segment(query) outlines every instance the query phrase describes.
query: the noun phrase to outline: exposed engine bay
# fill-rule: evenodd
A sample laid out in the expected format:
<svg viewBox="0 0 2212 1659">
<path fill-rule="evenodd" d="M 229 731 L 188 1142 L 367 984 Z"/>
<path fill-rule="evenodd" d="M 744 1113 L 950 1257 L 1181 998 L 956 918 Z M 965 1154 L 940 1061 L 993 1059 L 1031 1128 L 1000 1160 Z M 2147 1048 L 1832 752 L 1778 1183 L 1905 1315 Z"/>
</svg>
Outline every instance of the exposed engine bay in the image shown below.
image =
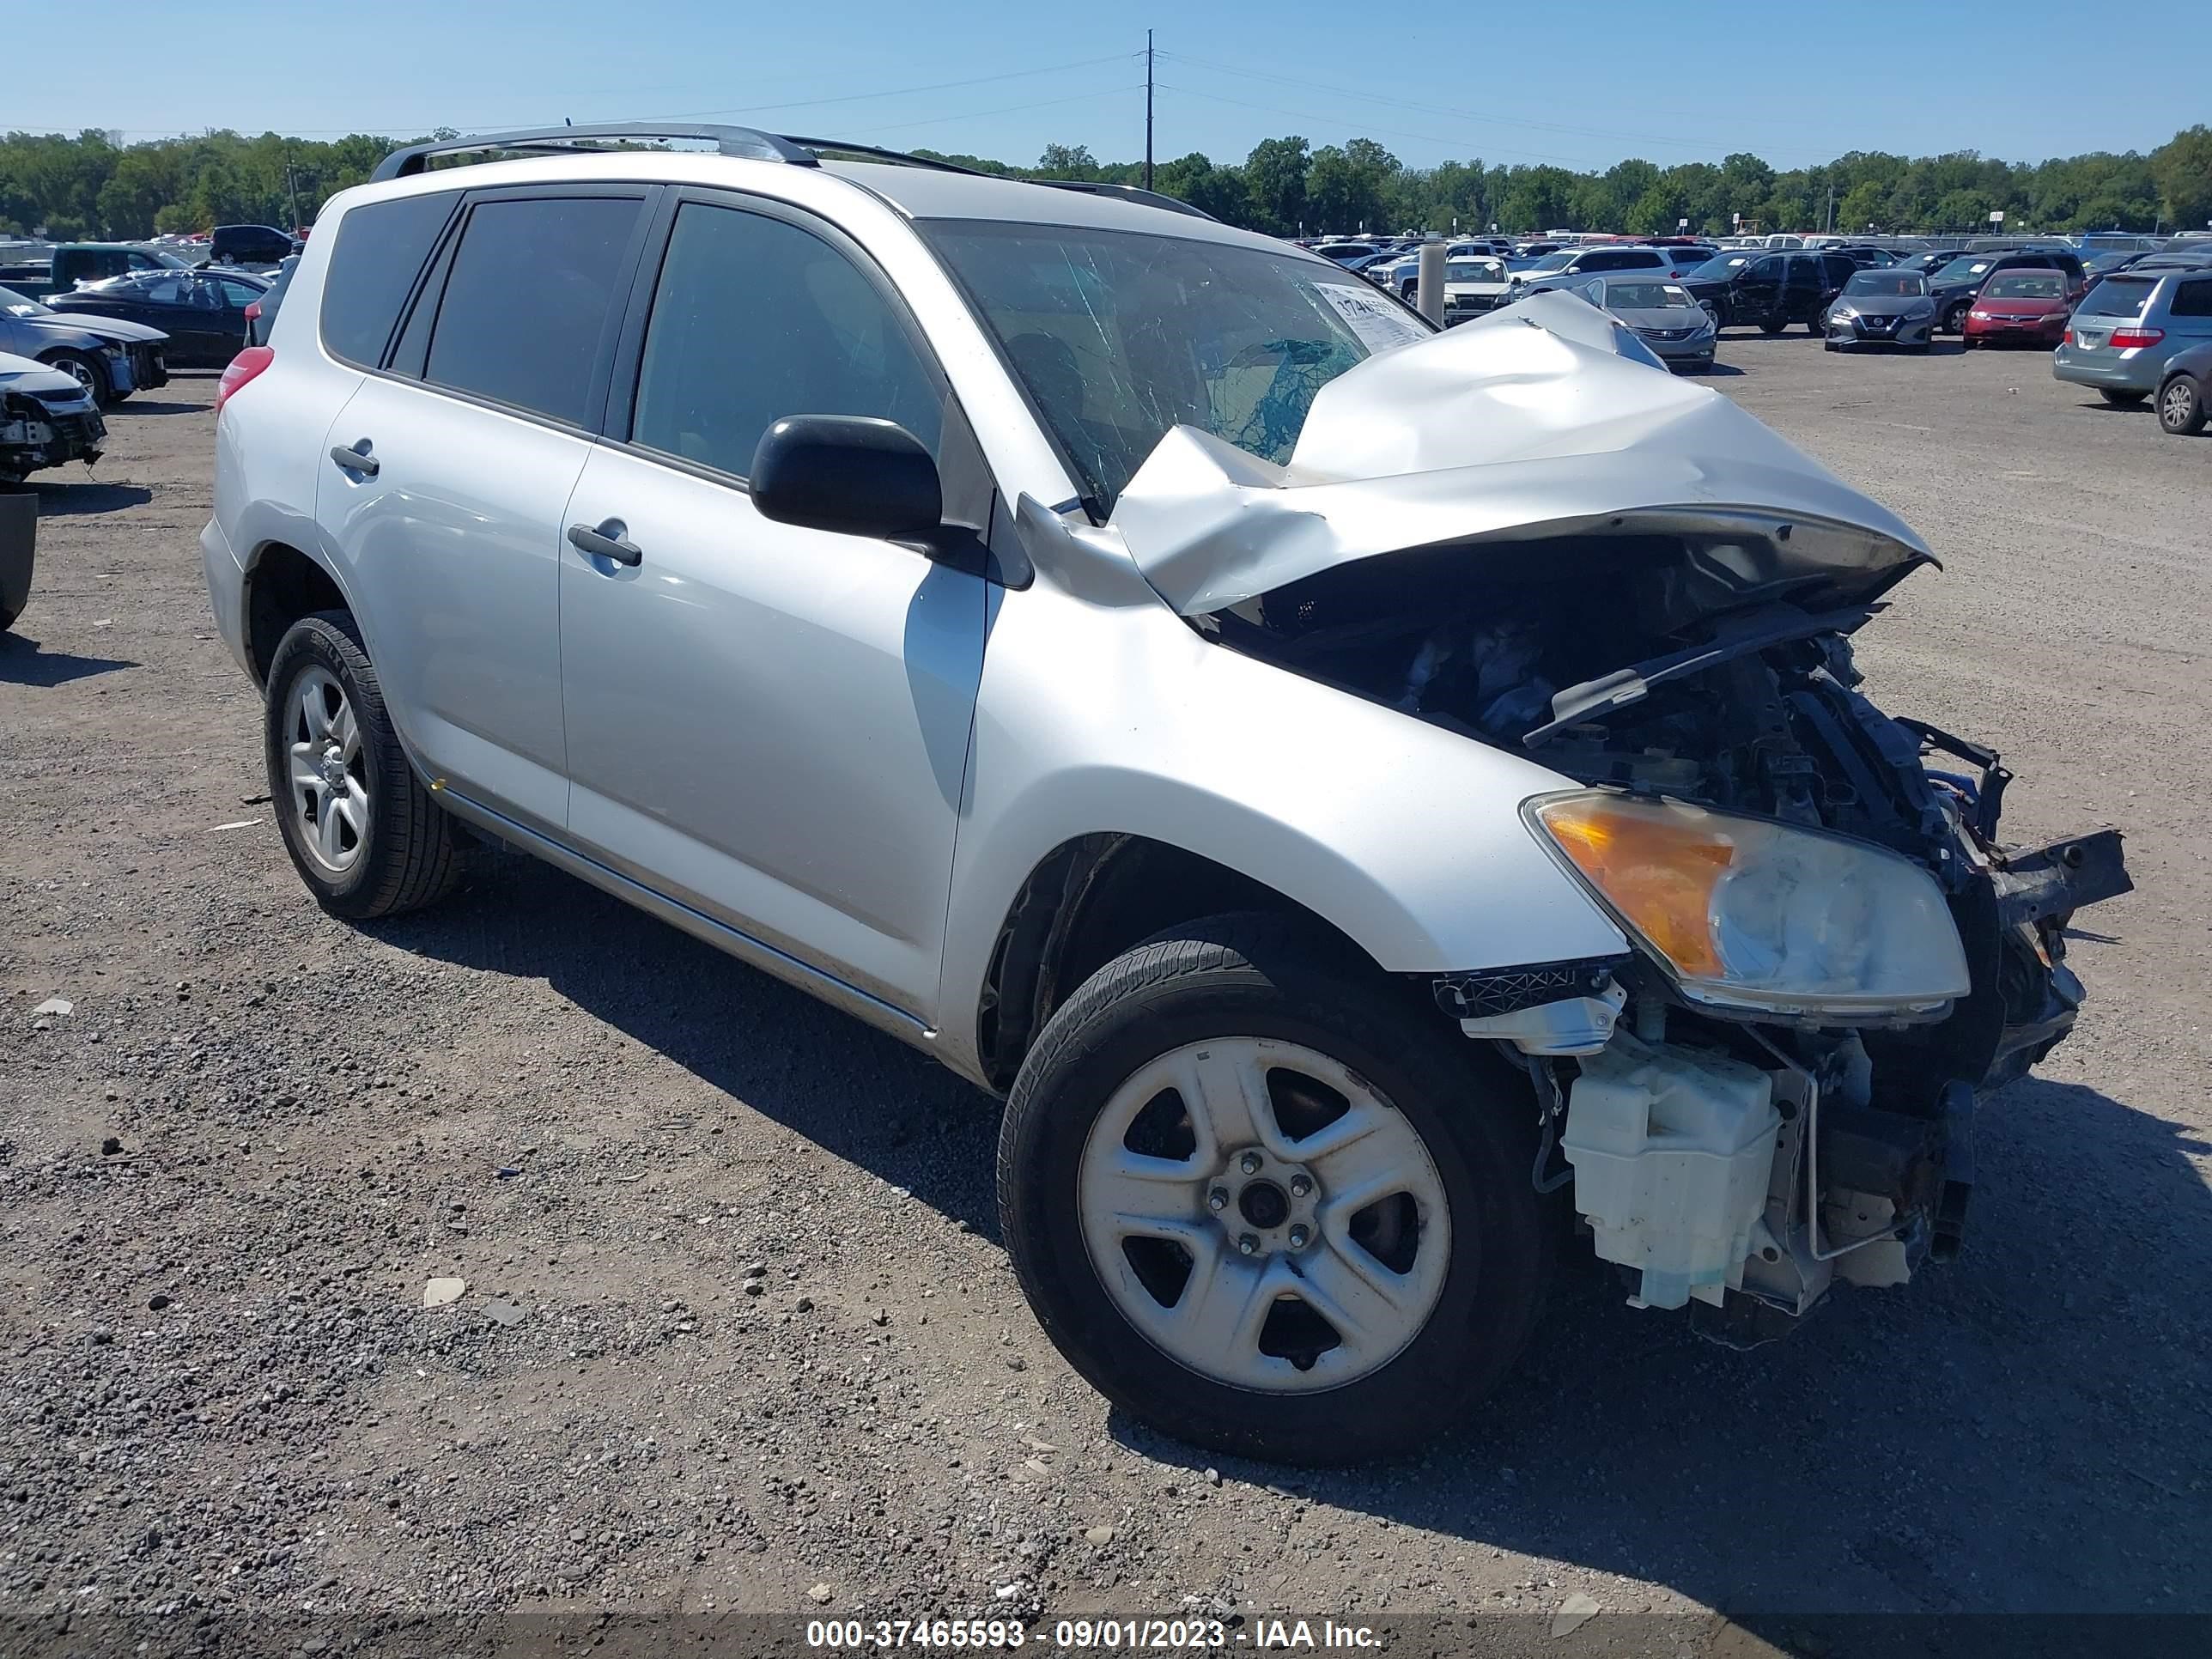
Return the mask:
<svg viewBox="0 0 2212 1659">
<path fill-rule="evenodd" d="M 1739 1336 L 1806 1310 L 1833 1281 L 1899 1285 L 1923 1259 L 1955 1250 L 1972 1184 L 1974 1099 L 2023 1073 L 2068 1033 L 2083 993 L 2064 961 L 2066 927 L 2075 908 L 2129 890 L 2117 831 L 2106 830 L 2035 850 L 2006 846 L 1997 827 L 2008 774 L 1994 752 L 1920 722 L 1886 715 L 1863 695 L 1850 637 L 1927 556 L 1900 546 L 1887 563 L 1792 557 L 1790 522 L 1731 524 L 1719 513 L 1698 527 L 1676 514 L 1532 538 L 1423 548 L 1335 566 L 1193 620 L 1218 642 L 1630 797 L 1752 817 L 1887 848 L 1932 877 L 1963 948 L 1972 988 L 1940 1003 L 1866 1018 L 1719 1006 L 1687 996 L 1643 952 L 1611 963 L 1550 963 L 1437 981 L 1437 1000 L 1470 1035 L 1509 1044 L 1530 1076 L 1543 1143 L 1532 1178 L 1547 1191 L 1569 1183 L 1599 1255 L 1631 1275 L 1639 1306 L 1696 1304 Z"/>
</svg>

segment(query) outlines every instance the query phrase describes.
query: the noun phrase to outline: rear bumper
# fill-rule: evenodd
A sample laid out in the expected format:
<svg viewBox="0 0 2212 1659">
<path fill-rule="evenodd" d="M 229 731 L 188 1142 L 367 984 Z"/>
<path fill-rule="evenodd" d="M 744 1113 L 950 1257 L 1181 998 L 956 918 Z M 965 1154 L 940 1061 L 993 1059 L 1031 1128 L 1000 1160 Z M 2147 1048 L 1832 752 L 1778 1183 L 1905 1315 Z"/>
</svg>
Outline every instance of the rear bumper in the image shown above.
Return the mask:
<svg viewBox="0 0 2212 1659">
<path fill-rule="evenodd" d="M 2148 394 L 2156 390 L 2163 377 L 2166 358 L 2139 348 L 2131 354 L 2103 349 L 2092 352 L 2063 343 L 2053 351 L 2053 376 L 2060 380 L 2100 388 L 2135 391 Z"/>
<path fill-rule="evenodd" d="M 252 678 L 254 672 L 245 637 L 245 573 L 220 526 L 211 518 L 200 533 L 204 571 L 212 609 L 220 635 L 241 669 Z"/>
</svg>

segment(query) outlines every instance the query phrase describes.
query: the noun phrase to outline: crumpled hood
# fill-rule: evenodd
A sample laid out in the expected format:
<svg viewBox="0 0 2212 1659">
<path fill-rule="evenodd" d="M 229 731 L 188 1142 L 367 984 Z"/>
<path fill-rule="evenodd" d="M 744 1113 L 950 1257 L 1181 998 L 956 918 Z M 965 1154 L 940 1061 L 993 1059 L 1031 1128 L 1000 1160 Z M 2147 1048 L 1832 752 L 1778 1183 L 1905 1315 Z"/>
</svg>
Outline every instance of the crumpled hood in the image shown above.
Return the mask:
<svg viewBox="0 0 2212 1659">
<path fill-rule="evenodd" d="M 1151 585 L 1182 615 L 1216 611 L 1346 562 L 1393 551 L 1486 538 L 1521 540 L 1641 521 L 1650 527 L 1759 537 L 1807 568 L 1875 573 L 1930 559 L 1924 544 L 1900 519 L 1833 475 L 1723 396 L 1648 365 L 1648 348 L 1579 297 L 1550 293 L 1361 362 L 1317 393 L 1288 464 L 1277 466 L 1188 426 L 1169 431 L 1120 495 L 1109 521 Z"/>
</svg>

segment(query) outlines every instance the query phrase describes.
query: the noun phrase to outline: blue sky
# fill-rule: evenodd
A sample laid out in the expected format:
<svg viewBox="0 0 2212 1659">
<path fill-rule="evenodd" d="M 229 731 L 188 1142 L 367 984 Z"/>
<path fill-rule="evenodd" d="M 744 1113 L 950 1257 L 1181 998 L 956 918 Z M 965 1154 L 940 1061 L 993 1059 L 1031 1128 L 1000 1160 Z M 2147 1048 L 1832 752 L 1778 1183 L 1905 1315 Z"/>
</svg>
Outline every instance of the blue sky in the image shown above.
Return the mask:
<svg viewBox="0 0 2212 1659">
<path fill-rule="evenodd" d="M 902 148 L 923 145 L 1031 162 L 1048 142 L 1086 144 L 1103 160 L 1142 155 L 1144 28 L 1158 32 L 1157 154 L 1239 160 L 1260 137 L 1299 131 L 1316 145 L 1370 135 L 1413 166 L 1451 158 L 1601 167 L 1631 154 L 1669 165 L 1749 149 L 1780 167 L 1826 160 L 1853 148 L 1919 154 L 1966 149 L 2015 161 L 2095 149 L 2149 149 L 2208 114 L 2204 70 L 2212 60 L 2212 0 L 2133 0 L 2120 29 L 2087 32 L 2121 58 L 2085 76 L 2079 0 L 2010 0 L 2004 5 L 1713 5 L 1706 0 L 1531 0 L 1520 5 L 1404 7 L 1298 0 L 1172 9 L 1115 23 L 1092 8 L 1012 9 L 956 0 L 925 4 L 708 5 L 695 0 L 549 1 L 526 5 L 386 0 L 359 7 L 301 6 L 297 0 L 229 0 L 216 9 L 120 0 L 99 11 L 109 51 L 98 74 L 9 79 L 0 129 L 120 128 L 132 139 L 220 125 L 317 137 L 650 117 L 720 119 Z M 1832 57 L 1829 46 L 1845 29 L 1856 46 L 1887 36 L 1893 50 Z"/>
</svg>

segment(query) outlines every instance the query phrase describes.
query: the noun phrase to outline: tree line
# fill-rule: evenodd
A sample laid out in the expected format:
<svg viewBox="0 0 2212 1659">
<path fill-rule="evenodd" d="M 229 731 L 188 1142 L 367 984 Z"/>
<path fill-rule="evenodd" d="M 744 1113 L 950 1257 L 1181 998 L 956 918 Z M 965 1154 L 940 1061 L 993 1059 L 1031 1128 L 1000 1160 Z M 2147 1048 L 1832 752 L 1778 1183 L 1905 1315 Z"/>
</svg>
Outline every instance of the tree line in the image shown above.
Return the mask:
<svg viewBox="0 0 2212 1659">
<path fill-rule="evenodd" d="M 1601 171 L 1456 161 L 1412 168 L 1370 138 L 1315 148 L 1298 135 L 1264 139 L 1239 163 L 1218 164 L 1197 151 L 1157 165 L 1153 185 L 1229 222 L 1281 235 L 1420 229 L 1593 230 L 1655 235 L 1687 226 L 1706 234 L 1741 228 L 1936 233 L 1985 232 L 1992 212 L 2003 211 L 2007 229 L 2154 231 L 2204 228 L 2212 219 L 2212 127 L 2198 124 L 2148 153 L 2094 153 L 2024 164 L 1963 152 L 1921 158 L 1857 150 L 1817 167 L 1778 171 L 1750 152 L 1669 167 L 1630 158 Z M 382 156 L 411 140 L 359 134 L 326 142 L 224 131 L 121 145 L 90 130 L 74 137 L 15 131 L 0 137 L 0 235 L 40 232 L 54 240 L 134 239 L 228 223 L 305 224 L 331 193 L 365 180 Z M 1027 168 L 970 155 L 916 152 L 996 174 L 1141 185 L 1141 162 L 1100 162 L 1084 147 L 1052 144 Z"/>
</svg>

